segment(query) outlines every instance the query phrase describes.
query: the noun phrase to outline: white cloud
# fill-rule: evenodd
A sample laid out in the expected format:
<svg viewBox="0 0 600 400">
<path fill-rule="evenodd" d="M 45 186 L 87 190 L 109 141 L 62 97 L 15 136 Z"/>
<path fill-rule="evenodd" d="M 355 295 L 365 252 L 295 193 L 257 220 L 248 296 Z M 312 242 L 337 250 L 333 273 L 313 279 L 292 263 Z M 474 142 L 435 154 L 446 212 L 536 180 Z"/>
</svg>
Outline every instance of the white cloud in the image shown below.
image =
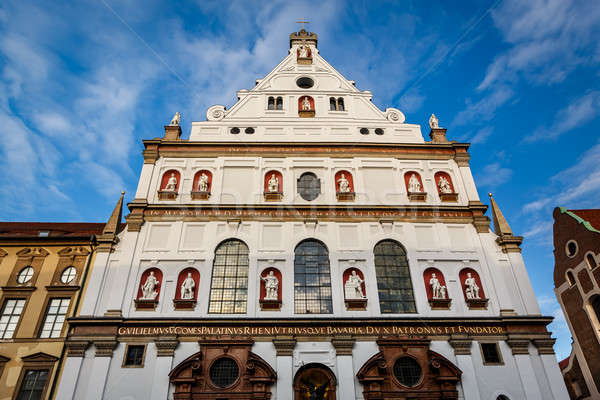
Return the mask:
<svg viewBox="0 0 600 400">
<path fill-rule="evenodd" d="M 513 172 L 510 168 L 502 167 L 500 163 L 496 162 L 484 166 L 476 181 L 477 181 L 480 186 L 491 188 L 489 189 L 495 188 L 507 182 L 511 179 Z"/>
<path fill-rule="evenodd" d="M 494 115 L 496 109 L 508 101 L 513 95 L 513 90 L 506 86 L 500 86 L 495 88 L 493 92 L 488 96 L 484 97 L 477 102 L 467 105 L 466 109 L 459 112 L 453 120 L 452 125 L 458 126 L 467 124 L 472 121 L 489 121 Z"/>
</svg>

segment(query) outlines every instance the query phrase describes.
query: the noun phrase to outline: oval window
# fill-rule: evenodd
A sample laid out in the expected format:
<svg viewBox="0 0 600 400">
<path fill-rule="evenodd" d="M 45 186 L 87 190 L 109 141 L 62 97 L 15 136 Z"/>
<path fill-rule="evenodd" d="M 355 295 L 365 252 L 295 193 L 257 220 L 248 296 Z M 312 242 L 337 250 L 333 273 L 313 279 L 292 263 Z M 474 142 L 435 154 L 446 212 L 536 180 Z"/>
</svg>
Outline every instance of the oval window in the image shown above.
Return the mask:
<svg viewBox="0 0 600 400">
<path fill-rule="evenodd" d="M 361 128 L 360 131 L 361 134 L 365 135 L 369 134 L 369 129 L 367 128 Z"/>
<path fill-rule="evenodd" d="M 298 180 L 298 193 L 304 200 L 311 201 L 315 199 L 319 196 L 320 192 L 320 181 L 315 174 L 311 173 L 303 173 Z"/>
<path fill-rule="evenodd" d="M 383 135 L 384 133 L 383 129 L 381 128 L 376 128 L 375 130 L 375 134 L 379 135 Z"/>
<path fill-rule="evenodd" d="M 566 252 L 567 256 L 571 258 L 575 256 L 576 255 L 578 251 L 578 247 L 577 243 L 573 240 L 571 240 L 567 243 L 566 248 Z"/>
<path fill-rule="evenodd" d="M 230 358 L 225 357 L 219 359 L 214 362 L 210 368 L 210 379 L 214 385 L 220 388 L 225 388 L 230 386 L 234 384 L 237 379 L 239 375 L 239 370 L 237 364 L 234 360 Z"/>
<path fill-rule="evenodd" d="M 238 134 L 240 133 L 240 129 L 237 127 L 233 127 L 232 129 L 231 127 L 230 133 L 233 134 Z"/>
<path fill-rule="evenodd" d="M 27 266 L 20 271 L 17 277 L 17 281 L 20 285 L 21 284 L 29 282 L 32 278 L 34 273 L 34 269 L 30 266 Z"/>
<path fill-rule="evenodd" d="M 250 127 L 249 127 L 245 129 L 245 133 L 248 134 L 254 134 L 255 132 L 254 128 Z"/>
<path fill-rule="evenodd" d="M 421 378 L 422 373 L 420 365 L 417 361 L 410 357 L 401 357 L 395 362 L 393 370 L 396 378 L 401 384 L 405 386 L 410 387 L 416 386 L 419 382 Z"/>
<path fill-rule="evenodd" d="M 75 279 L 76 275 L 76 268 L 72 266 L 65 268 L 61 276 L 61 281 L 63 284 L 67 284 L 72 282 Z"/>
<path fill-rule="evenodd" d="M 308 77 L 300 77 L 296 82 L 297 86 L 303 89 L 308 89 L 313 87 L 314 85 L 314 80 Z"/>
</svg>

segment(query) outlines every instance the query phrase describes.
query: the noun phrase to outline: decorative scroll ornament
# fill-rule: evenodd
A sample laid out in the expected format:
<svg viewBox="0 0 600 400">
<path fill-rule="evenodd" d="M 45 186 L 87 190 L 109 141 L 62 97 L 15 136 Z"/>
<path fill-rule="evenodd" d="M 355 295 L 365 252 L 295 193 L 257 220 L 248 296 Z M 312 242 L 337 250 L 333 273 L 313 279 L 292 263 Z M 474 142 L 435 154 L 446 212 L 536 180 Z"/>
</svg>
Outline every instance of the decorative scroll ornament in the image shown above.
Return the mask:
<svg viewBox="0 0 600 400">
<path fill-rule="evenodd" d="M 389 121 L 397 123 L 404 123 L 405 121 L 405 116 L 400 110 L 393 108 L 387 108 L 386 111 L 386 117 Z"/>
<path fill-rule="evenodd" d="M 223 119 L 226 114 L 226 111 L 224 106 L 220 105 L 215 105 L 210 107 L 207 111 L 207 120 L 212 121 L 219 121 Z"/>
</svg>

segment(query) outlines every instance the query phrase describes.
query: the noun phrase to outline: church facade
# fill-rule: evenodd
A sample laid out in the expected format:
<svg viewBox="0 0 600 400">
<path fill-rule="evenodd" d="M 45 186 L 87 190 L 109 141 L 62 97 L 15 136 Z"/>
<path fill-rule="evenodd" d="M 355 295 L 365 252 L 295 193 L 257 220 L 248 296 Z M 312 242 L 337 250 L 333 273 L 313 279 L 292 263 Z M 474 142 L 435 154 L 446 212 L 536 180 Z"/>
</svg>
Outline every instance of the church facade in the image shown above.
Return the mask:
<svg viewBox="0 0 600 400">
<path fill-rule="evenodd" d="M 129 205 L 125 230 L 116 229 L 95 258 L 78 317 L 71 318 L 67 350 L 56 395 L 58 399 L 460 399 L 565 399 L 567 394 L 553 351 L 554 340 L 546 328 L 552 318 L 541 316 L 520 251 L 521 238 L 514 235 L 492 197 L 493 232 L 470 171 L 468 144 L 449 141 L 434 114 L 430 120 L 429 140 L 425 142 L 419 125 L 406 123 L 404 114 L 395 108 L 377 109 L 369 91 L 361 91 L 326 62 L 317 49 L 317 35 L 303 30 L 291 34 L 288 56 L 251 90 L 239 90 L 237 102 L 229 109 L 219 105 L 208 108 L 205 122 L 193 122 L 188 140 L 182 140 L 179 113 L 165 128 L 165 137 L 144 141 L 144 162 L 134 200 Z"/>
</svg>

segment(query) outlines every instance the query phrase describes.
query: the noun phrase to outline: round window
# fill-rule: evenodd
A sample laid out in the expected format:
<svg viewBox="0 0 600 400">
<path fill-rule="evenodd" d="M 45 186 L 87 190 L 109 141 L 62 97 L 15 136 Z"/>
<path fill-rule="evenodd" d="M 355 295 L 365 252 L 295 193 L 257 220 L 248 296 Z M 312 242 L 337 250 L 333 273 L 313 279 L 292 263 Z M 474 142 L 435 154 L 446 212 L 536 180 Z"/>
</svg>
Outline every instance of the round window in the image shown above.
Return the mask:
<svg viewBox="0 0 600 400">
<path fill-rule="evenodd" d="M 214 385 L 221 388 L 225 388 L 231 386 L 237 380 L 239 373 L 238 365 L 234 360 L 230 358 L 225 357 L 219 359 L 214 362 L 210 368 L 210 378 Z"/>
<path fill-rule="evenodd" d="M 367 128 L 361 128 L 360 131 L 361 134 L 365 135 L 369 134 L 369 129 Z"/>
<path fill-rule="evenodd" d="M 311 201 L 315 199 L 319 196 L 320 192 L 320 181 L 315 174 L 311 173 L 303 173 L 298 180 L 298 193 L 304 200 Z"/>
<path fill-rule="evenodd" d="M 72 266 L 65 268 L 61 276 L 61 281 L 63 284 L 67 284 L 72 282 L 75 279 L 76 275 L 76 268 Z"/>
<path fill-rule="evenodd" d="M 566 253 L 568 257 L 574 257 L 577 253 L 578 249 L 578 245 L 577 244 L 574 240 L 571 240 L 567 242 L 566 247 Z"/>
<path fill-rule="evenodd" d="M 240 129 L 237 127 L 233 127 L 232 129 L 231 127 L 230 133 L 233 134 L 238 134 L 240 133 Z"/>
<path fill-rule="evenodd" d="M 296 82 L 297 86 L 303 89 L 308 89 L 314 86 L 314 80 L 308 77 L 300 77 Z"/>
<path fill-rule="evenodd" d="M 20 271 L 17 277 L 17 283 L 22 284 L 30 281 L 33 276 L 34 272 L 34 270 L 31 266 L 27 266 Z"/>
<path fill-rule="evenodd" d="M 381 128 L 376 128 L 375 130 L 375 134 L 379 135 L 383 135 L 384 134 L 384 130 Z"/>
<path fill-rule="evenodd" d="M 410 357 L 401 357 L 395 362 L 393 370 L 394 374 L 396 378 L 401 384 L 405 386 L 410 387 L 416 386 L 419 382 L 421 378 L 422 372 L 421 368 L 417 361 Z"/>
<path fill-rule="evenodd" d="M 251 127 L 247 127 L 245 130 L 245 133 L 248 134 L 253 134 L 255 133 L 255 129 Z"/>
</svg>

